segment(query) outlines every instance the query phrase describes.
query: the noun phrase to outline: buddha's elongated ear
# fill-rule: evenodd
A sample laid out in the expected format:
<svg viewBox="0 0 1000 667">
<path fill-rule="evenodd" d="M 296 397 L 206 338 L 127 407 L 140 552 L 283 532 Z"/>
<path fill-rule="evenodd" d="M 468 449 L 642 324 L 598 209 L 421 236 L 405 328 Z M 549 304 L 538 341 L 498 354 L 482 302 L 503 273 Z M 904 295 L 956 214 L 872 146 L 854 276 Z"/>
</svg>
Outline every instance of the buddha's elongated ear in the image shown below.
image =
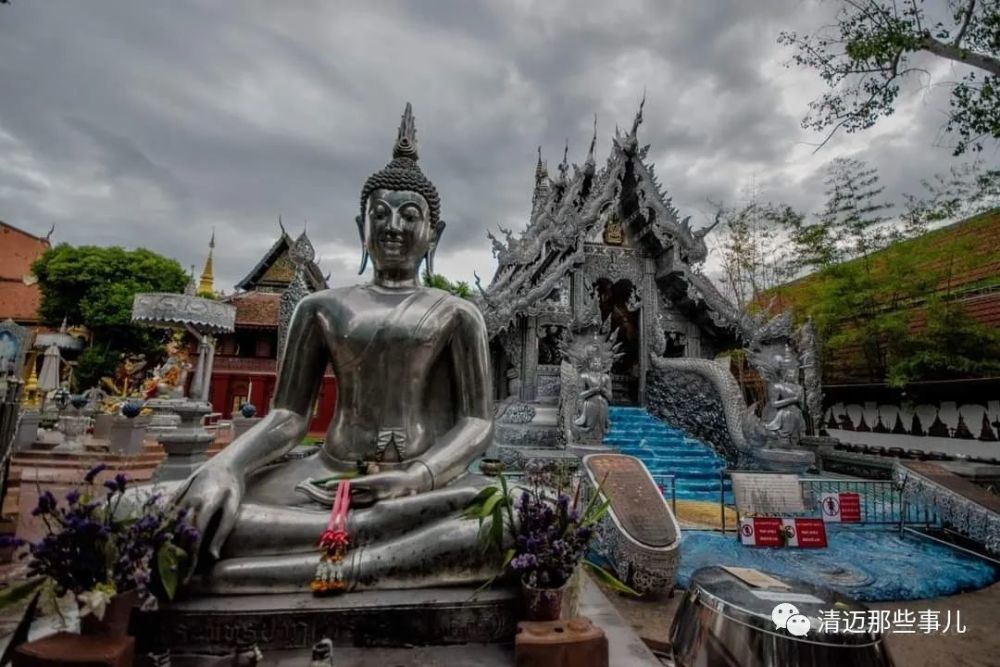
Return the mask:
<svg viewBox="0 0 1000 667">
<path fill-rule="evenodd" d="M 433 266 L 433 260 L 436 249 L 447 224 L 442 220 L 438 220 L 434 225 L 433 230 L 433 235 L 427 252 L 425 256 L 426 268 L 429 274 L 433 276 L 434 275 Z"/>
<path fill-rule="evenodd" d="M 362 247 L 362 254 L 360 266 L 358 274 L 363 274 L 366 268 L 369 256 L 365 236 L 365 224 L 362 216 L 358 215 L 355 219 L 357 225 Z"/>
</svg>

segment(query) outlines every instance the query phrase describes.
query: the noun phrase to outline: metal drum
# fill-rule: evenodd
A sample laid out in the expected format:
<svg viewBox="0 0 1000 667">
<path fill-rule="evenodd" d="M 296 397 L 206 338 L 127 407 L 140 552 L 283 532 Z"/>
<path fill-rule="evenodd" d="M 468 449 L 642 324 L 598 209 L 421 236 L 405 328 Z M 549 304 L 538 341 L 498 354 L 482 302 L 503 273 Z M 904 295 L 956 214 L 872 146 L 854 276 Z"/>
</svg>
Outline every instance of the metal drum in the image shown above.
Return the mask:
<svg viewBox="0 0 1000 667">
<path fill-rule="evenodd" d="M 674 619 L 670 635 L 676 667 L 884 667 L 893 665 L 880 633 L 871 631 L 870 616 L 866 607 L 835 592 L 782 576 L 766 575 L 790 587 L 753 586 L 720 566 L 701 568 L 693 574 L 685 598 Z M 809 621 L 809 629 L 805 631 L 804 620 L 796 619 L 793 626 L 799 636 L 778 627 L 772 617 L 775 607 L 784 603 L 792 604 Z M 849 625 L 851 618 L 864 622 Z"/>
</svg>

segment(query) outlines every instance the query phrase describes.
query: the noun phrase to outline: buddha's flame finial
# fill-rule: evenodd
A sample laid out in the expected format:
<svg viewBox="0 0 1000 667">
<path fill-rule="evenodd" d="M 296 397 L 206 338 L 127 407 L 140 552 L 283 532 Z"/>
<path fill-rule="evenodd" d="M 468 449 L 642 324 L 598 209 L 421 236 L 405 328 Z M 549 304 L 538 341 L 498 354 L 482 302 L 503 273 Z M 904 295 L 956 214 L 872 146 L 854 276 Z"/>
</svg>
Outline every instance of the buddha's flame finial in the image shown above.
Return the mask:
<svg viewBox="0 0 1000 667">
<path fill-rule="evenodd" d="M 408 158 L 414 160 L 418 160 L 415 124 L 411 103 L 407 102 L 400 124 L 397 140 L 393 150 L 393 158 Z"/>
</svg>

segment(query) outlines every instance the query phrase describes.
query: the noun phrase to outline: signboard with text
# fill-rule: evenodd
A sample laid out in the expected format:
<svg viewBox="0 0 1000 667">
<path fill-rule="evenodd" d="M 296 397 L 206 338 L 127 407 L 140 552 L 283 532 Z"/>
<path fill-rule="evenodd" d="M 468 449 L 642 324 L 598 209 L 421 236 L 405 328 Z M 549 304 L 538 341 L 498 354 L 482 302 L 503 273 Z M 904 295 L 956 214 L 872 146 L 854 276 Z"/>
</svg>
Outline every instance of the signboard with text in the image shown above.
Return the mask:
<svg viewBox="0 0 1000 667">
<path fill-rule="evenodd" d="M 820 502 L 823 521 L 834 523 L 856 523 L 861 521 L 861 512 L 860 497 L 858 493 L 850 492 L 842 492 L 838 493 L 823 493 Z"/>
<path fill-rule="evenodd" d="M 741 543 L 748 546 L 771 547 L 826 548 L 827 542 L 824 520 L 817 518 L 745 517 L 741 519 L 739 527 Z"/>
</svg>

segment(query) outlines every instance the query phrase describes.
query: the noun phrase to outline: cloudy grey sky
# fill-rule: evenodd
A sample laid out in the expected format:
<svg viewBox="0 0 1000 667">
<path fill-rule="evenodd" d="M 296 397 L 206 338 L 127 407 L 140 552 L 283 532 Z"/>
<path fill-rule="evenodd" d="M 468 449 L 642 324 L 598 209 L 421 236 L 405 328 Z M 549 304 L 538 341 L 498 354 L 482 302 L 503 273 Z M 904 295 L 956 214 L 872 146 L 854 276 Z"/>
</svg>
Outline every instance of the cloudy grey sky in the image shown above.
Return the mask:
<svg viewBox="0 0 1000 667">
<path fill-rule="evenodd" d="M 230 291 L 276 238 L 278 215 L 293 233 L 305 222 L 332 284 L 355 283 L 359 248 L 354 222 L 360 185 L 387 161 L 404 102 L 413 102 L 425 173 L 439 186 L 447 227 L 435 268 L 453 279 L 488 278 L 495 267 L 484 232 L 498 223 L 523 229 L 530 203 L 536 145 L 554 168 L 568 138 L 571 159 L 582 162 L 595 112 L 599 118 L 598 159 L 606 157 L 615 125 L 628 126 L 645 87 L 648 98 L 641 136 L 675 205 L 697 225 L 709 222 L 712 200 L 736 204 L 752 180 L 760 196 L 814 210 L 822 201 L 822 167 L 834 157 L 850 155 L 876 164 L 893 196 L 954 163 L 942 134 L 948 91 L 935 82 L 956 77 L 950 66 L 932 63 L 926 85 L 907 92 L 893 117 L 865 135 L 837 137 L 816 155 L 812 147 L 821 137 L 798 127 L 808 101 L 823 89 L 814 73 L 784 67 L 791 53 L 775 44 L 779 30 L 811 30 L 829 19 L 838 3 L 797 0 L 601 0 L 366 2 L 55 1 L 17 0 L 0 8 L 0 219 L 40 235 L 56 224 L 55 241 L 147 247 L 200 268 L 211 229 L 217 231 L 216 286 Z"/>
</svg>

